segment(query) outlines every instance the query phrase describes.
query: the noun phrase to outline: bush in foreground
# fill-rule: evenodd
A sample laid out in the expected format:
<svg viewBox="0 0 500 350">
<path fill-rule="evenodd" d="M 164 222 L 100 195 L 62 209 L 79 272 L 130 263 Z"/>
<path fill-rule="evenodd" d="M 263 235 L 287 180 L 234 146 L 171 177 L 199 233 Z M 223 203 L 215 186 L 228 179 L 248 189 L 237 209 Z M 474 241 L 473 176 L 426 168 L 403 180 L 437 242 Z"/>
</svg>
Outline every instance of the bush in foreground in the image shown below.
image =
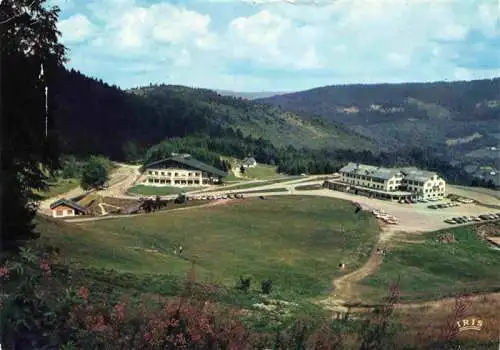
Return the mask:
<svg viewBox="0 0 500 350">
<path fill-rule="evenodd" d="M 190 272 L 181 297 L 169 298 L 157 295 L 136 297 L 123 296 L 115 300 L 107 293 L 105 298 L 83 285 L 71 288 L 72 274 L 68 268 L 59 264 L 57 255 L 38 256 L 32 250 L 22 249 L 20 254 L 0 268 L 0 279 L 4 288 L 0 299 L 1 320 L 1 346 L 6 349 L 41 349 L 49 346 L 60 349 L 240 349 L 272 348 L 277 349 L 337 349 L 341 348 L 382 349 L 395 349 L 396 329 L 392 320 L 394 305 L 399 301 L 399 289 L 394 285 L 385 304 L 365 321 L 349 321 L 347 315 L 344 319 L 332 321 L 330 317 L 318 312 L 299 317 L 280 310 L 270 313 L 238 309 L 215 301 L 214 295 L 196 287 L 194 269 Z M 447 337 L 439 337 L 446 343 L 456 342 L 455 333 Z M 255 317 L 261 318 L 261 329 L 255 325 Z M 246 322 L 253 317 L 253 324 Z M 450 326 L 456 318 L 454 313 Z"/>
</svg>

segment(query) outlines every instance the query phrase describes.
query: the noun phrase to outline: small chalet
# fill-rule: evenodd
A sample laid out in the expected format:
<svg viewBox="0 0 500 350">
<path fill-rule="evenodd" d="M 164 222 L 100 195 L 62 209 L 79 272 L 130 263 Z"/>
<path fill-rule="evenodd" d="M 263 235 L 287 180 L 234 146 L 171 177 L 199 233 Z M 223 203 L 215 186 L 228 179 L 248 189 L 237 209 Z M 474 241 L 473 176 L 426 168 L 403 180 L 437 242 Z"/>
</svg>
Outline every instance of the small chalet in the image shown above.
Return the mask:
<svg viewBox="0 0 500 350">
<path fill-rule="evenodd" d="M 256 158 L 250 157 L 246 158 L 245 158 L 242 163 L 243 167 L 247 168 L 251 168 L 256 167 L 257 163 L 255 159 Z"/>
<path fill-rule="evenodd" d="M 86 208 L 81 206 L 74 202 L 64 198 L 63 198 L 56 201 L 49 206 L 52 212 L 52 216 L 56 218 L 65 217 L 70 217 L 74 216 L 85 215 L 89 213 L 89 210 Z"/>
</svg>

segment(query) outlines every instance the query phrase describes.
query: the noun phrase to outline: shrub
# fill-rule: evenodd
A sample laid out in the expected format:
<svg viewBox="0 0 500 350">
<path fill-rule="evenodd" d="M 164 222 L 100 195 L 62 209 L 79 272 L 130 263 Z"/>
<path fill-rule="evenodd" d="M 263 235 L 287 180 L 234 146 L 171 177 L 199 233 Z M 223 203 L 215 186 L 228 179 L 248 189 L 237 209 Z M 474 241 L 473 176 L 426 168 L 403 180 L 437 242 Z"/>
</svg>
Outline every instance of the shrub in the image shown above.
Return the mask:
<svg viewBox="0 0 500 350">
<path fill-rule="evenodd" d="M 237 285 L 237 289 L 244 291 L 246 293 L 250 289 L 251 281 L 251 276 L 244 276 L 246 277 L 241 276 Z"/>
<path fill-rule="evenodd" d="M 176 198 L 174 202 L 174 203 L 178 204 L 182 204 L 186 202 L 186 198 L 185 194 L 179 194 Z"/>
<path fill-rule="evenodd" d="M 262 293 L 265 294 L 270 294 L 272 290 L 272 281 L 270 280 L 264 280 L 261 285 Z"/>
</svg>

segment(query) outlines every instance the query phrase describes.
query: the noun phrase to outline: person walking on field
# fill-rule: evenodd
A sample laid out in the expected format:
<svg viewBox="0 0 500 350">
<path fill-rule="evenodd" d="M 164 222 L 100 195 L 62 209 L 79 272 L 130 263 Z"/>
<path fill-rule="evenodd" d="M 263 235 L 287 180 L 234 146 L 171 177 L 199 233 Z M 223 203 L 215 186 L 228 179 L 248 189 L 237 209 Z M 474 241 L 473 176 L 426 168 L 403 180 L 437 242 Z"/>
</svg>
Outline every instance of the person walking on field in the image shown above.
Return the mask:
<svg viewBox="0 0 500 350">
<path fill-rule="evenodd" d="M 182 255 L 183 249 L 182 245 L 180 246 L 179 247 L 179 255 Z"/>
</svg>

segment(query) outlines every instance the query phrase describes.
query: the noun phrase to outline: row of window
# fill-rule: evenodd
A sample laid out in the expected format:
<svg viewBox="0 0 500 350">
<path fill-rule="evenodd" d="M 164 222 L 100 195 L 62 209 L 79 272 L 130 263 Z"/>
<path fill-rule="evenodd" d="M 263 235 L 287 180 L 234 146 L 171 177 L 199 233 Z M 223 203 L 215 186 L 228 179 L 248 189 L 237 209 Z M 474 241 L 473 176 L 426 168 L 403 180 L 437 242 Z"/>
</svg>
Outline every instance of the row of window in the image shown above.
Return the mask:
<svg viewBox="0 0 500 350">
<path fill-rule="evenodd" d="M 200 184 L 200 180 L 176 180 L 172 181 L 169 179 L 157 179 L 149 178 L 148 183 L 170 184 Z M 204 183 L 208 182 L 206 181 L 208 180 L 204 180 Z"/>
<path fill-rule="evenodd" d="M 64 214 L 64 210 L 56 210 L 55 215 L 58 216 L 63 216 Z M 70 210 L 66 210 L 67 215 L 71 215 L 73 214 L 73 210 L 69 209 Z"/>
<path fill-rule="evenodd" d="M 168 176 L 172 176 L 172 172 L 156 171 L 149 170 L 148 173 L 150 175 L 157 175 Z M 200 176 L 200 174 L 199 172 L 195 172 L 193 173 L 189 172 L 188 175 L 188 177 L 195 176 Z M 179 176 L 179 173 L 175 172 L 174 175 L 175 176 Z"/>
</svg>

